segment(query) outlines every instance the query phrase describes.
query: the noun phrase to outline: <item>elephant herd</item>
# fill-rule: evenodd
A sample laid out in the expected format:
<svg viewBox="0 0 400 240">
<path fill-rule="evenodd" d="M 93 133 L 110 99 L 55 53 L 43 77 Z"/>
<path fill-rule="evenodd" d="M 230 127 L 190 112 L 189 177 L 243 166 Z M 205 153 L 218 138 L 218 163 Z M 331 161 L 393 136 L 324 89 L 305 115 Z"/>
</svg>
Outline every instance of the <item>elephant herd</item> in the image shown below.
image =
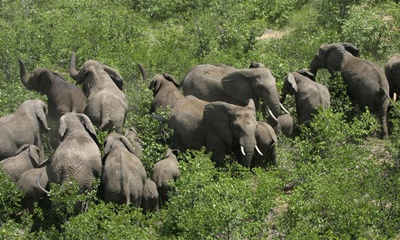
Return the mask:
<svg viewBox="0 0 400 240">
<path fill-rule="evenodd" d="M 167 73 L 155 75 L 149 86 L 153 93 L 153 100 L 149 112 L 153 114 L 171 108 L 170 116 L 166 121 L 173 131 L 165 158 L 154 164 L 151 178 L 147 174 L 140 159 L 143 155 L 143 147 L 135 129 L 124 127 L 128 108 L 128 102 L 123 92 L 123 78 L 116 70 L 95 60 L 87 60 L 80 69 L 76 69 L 75 53 L 71 54 L 69 71 L 71 76 L 81 88 L 66 81 L 61 74 L 42 68 L 36 68 L 30 76 L 23 61 L 19 60 L 21 80 L 26 89 L 36 91 L 47 96 L 47 104 L 40 100 L 27 100 L 14 112 L 0 118 L 0 162 L 4 170 L 25 194 L 22 205 L 32 211 L 33 203 L 49 195 L 50 183 L 61 184 L 76 180 L 81 192 L 92 189 L 95 178 L 100 178 L 105 201 L 141 207 L 144 212 L 156 211 L 168 201 L 168 194 L 172 189 L 169 182 L 174 181 L 180 176 L 177 157 L 173 152 L 205 147 L 211 154 L 211 160 L 219 167 L 224 166 L 225 154 L 234 154 L 242 166 L 250 168 L 276 165 L 278 137 L 282 135 L 292 138 L 296 136 L 299 124 L 308 125 L 320 108 L 325 109 L 330 107 L 331 96 L 327 87 L 315 81 L 318 69 L 326 68 L 331 75 L 331 79 L 335 79 L 335 72 L 341 72 L 350 99 L 364 109 L 368 107 L 371 113 L 378 117 L 381 127 L 381 138 L 388 138 L 387 116 L 390 98 L 396 99 L 396 94 L 400 94 L 400 54 L 391 58 L 385 66 L 385 70 L 376 64 L 359 58 L 359 49 L 349 43 L 321 44 L 308 69 L 288 72 L 280 96 L 272 71 L 260 63 L 251 63 L 248 68 L 240 69 L 223 64 L 208 64 L 196 65 L 189 69 L 182 81 L 178 82 L 172 75 Z M 294 95 L 296 107 L 296 122 L 283 104 L 287 94 Z M 43 137 L 45 133 L 52 153 L 48 159 L 43 159 Z M 102 153 L 95 129 L 108 132 Z M 139 65 L 143 78 L 147 78 L 144 68 Z M 261 113 L 266 121 L 260 120 L 256 112 Z"/>
</svg>

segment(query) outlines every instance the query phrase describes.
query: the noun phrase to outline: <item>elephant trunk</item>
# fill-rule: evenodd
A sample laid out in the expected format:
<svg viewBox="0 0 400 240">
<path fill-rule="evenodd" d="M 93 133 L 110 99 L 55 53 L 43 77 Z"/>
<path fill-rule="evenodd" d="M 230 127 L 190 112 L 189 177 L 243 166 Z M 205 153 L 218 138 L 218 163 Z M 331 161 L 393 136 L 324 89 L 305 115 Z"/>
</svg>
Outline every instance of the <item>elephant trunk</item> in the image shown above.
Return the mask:
<svg viewBox="0 0 400 240">
<path fill-rule="evenodd" d="M 241 164 L 245 167 L 250 167 L 253 158 L 254 152 L 256 145 L 256 141 L 255 137 L 244 137 L 239 141 L 241 149 L 242 155 Z"/>
<path fill-rule="evenodd" d="M 314 76 L 315 79 L 318 70 L 321 66 L 320 67 L 319 61 L 317 56 L 315 56 L 312 60 L 309 68 L 309 72 L 311 72 Z"/>
<path fill-rule="evenodd" d="M 76 69 L 75 60 L 75 54 L 76 53 L 72 52 L 70 62 L 70 68 L 69 66 L 70 75 L 74 80 L 78 81 L 79 77 L 79 73 Z"/>
<path fill-rule="evenodd" d="M 25 65 L 22 60 L 19 60 L 20 69 L 20 73 L 21 81 L 22 82 L 24 86 L 28 88 L 28 83 L 29 75 L 28 75 L 26 70 Z"/>
<path fill-rule="evenodd" d="M 270 124 L 273 127 L 277 125 L 277 120 L 279 116 L 279 112 L 281 107 L 279 94 L 278 93 L 277 88 L 276 91 L 272 91 L 271 93 L 267 93 L 267 95 L 263 98 L 264 102 L 265 105 L 266 103 L 267 111 L 272 119 L 273 119 Z"/>
</svg>

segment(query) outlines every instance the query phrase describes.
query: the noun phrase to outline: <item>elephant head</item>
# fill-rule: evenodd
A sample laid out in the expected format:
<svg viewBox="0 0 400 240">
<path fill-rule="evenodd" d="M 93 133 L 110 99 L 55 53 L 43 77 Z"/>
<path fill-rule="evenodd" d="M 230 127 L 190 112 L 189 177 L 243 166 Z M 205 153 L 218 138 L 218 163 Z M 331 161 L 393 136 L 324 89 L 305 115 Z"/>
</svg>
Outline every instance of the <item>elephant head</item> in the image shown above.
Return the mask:
<svg viewBox="0 0 400 240">
<path fill-rule="evenodd" d="M 258 108 L 259 99 L 261 98 L 266 106 L 268 112 L 273 119 L 272 125 L 275 126 L 277 123 L 277 119 L 279 115 L 280 103 L 278 90 L 276 86 L 276 80 L 269 69 L 264 67 L 256 67 L 258 68 L 243 69 L 232 72 L 223 77 L 221 81 L 224 93 L 230 97 L 245 103 L 249 99 L 253 99 L 257 108 Z M 265 110 L 262 114 L 266 115 Z"/>
<path fill-rule="evenodd" d="M 344 54 L 347 52 L 351 54 L 352 56 L 357 57 L 359 56 L 359 49 L 350 43 L 336 43 L 334 44 L 325 44 L 321 45 L 316 54 L 312 60 L 310 66 L 310 72 L 316 76 L 318 69 L 322 68 L 326 68 L 330 73 L 332 78 L 334 78 L 334 71 L 341 71 L 342 65 L 344 58 Z"/>
<path fill-rule="evenodd" d="M 29 90 L 33 90 L 38 92 L 42 94 L 47 94 L 50 90 L 53 84 L 55 75 L 59 75 L 47 69 L 43 68 L 35 68 L 34 72 L 33 73 L 29 78 L 29 76 L 26 70 L 24 62 L 21 60 L 19 60 L 20 70 L 20 74 L 21 80 L 24 86 Z"/>
<path fill-rule="evenodd" d="M 246 167 L 250 167 L 256 145 L 255 130 L 256 132 L 257 125 L 255 105 L 253 100 L 249 98 L 247 106 L 243 107 L 223 102 L 213 102 L 206 105 L 204 111 L 204 120 L 207 132 L 206 134 L 207 148 L 212 151 L 214 160 L 216 160 L 218 165 L 221 158 L 218 154 L 224 155 L 227 149 L 222 149 L 225 152 L 220 152 L 222 147 L 215 143 L 219 142 L 226 146 L 231 146 L 237 142 L 239 143 L 242 155 L 241 164 Z"/>
<path fill-rule="evenodd" d="M 167 84 L 171 83 L 178 89 L 180 84 L 179 83 L 172 75 L 168 73 L 164 73 L 163 75 L 159 74 L 155 75 L 153 79 L 150 83 L 149 85 L 149 89 L 153 91 L 153 97 L 155 97 L 161 88 L 163 84 Z"/>
<path fill-rule="evenodd" d="M 60 142 L 64 140 L 67 136 L 72 135 L 76 131 L 80 132 L 83 129 L 87 132 L 97 145 L 100 146 L 100 144 L 97 138 L 96 132 L 94 127 L 92 123 L 89 118 L 85 114 L 73 113 L 66 113 L 60 118 L 59 123 L 59 130 L 58 128 Z"/>
<path fill-rule="evenodd" d="M 282 96 L 281 100 L 282 104 L 285 100 L 287 94 L 293 95 L 298 92 L 298 88 L 295 75 L 299 76 L 303 76 L 315 81 L 315 75 L 310 72 L 311 71 L 305 70 L 299 70 L 299 71 L 291 73 L 288 74 L 282 88 Z"/>
<path fill-rule="evenodd" d="M 126 137 L 116 133 L 110 133 L 106 138 L 104 141 L 104 143 L 103 158 L 102 156 L 103 162 L 107 156 L 110 152 L 113 147 L 118 145 L 119 146 L 123 146 L 121 147 L 125 148 L 131 153 L 136 155 L 135 150 L 131 143 L 130 142 Z"/>
</svg>

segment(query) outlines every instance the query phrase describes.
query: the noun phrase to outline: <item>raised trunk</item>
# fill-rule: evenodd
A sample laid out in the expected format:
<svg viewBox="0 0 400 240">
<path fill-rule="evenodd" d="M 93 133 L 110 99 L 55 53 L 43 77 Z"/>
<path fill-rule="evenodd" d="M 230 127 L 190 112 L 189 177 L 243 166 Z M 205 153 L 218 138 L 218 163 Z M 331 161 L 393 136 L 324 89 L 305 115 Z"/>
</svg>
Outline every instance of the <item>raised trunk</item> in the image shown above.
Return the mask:
<svg viewBox="0 0 400 240">
<path fill-rule="evenodd" d="M 21 81 L 22 82 L 24 86 L 28 87 L 28 81 L 29 77 L 26 70 L 25 66 L 22 60 L 19 60 L 20 69 L 20 73 Z"/>
<path fill-rule="evenodd" d="M 143 80 L 146 81 L 147 79 L 147 74 L 142 64 L 138 64 L 138 67 L 141 73 Z"/>
<path fill-rule="evenodd" d="M 79 73 L 76 69 L 75 60 L 75 54 L 73 51 L 71 55 L 70 65 L 69 72 L 70 70 L 70 75 L 74 80 L 78 81 L 79 79 Z"/>
</svg>

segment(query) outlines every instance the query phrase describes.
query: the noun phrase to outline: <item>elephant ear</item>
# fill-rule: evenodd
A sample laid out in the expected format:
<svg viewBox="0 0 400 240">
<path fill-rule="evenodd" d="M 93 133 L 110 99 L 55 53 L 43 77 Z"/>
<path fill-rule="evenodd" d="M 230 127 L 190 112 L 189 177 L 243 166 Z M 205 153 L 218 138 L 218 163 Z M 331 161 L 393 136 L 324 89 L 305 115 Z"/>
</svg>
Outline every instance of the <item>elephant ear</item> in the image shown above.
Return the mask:
<svg viewBox="0 0 400 240">
<path fill-rule="evenodd" d="M 350 43 L 344 42 L 345 43 L 340 43 L 344 46 L 345 50 L 352 54 L 353 56 L 358 57 L 359 57 L 360 53 L 360 51 L 357 47 Z"/>
<path fill-rule="evenodd" d="M 233 134 L 231 129 L 230 118 L 229 110 L 232 109 L 233 105 L 224 102 L 216 101 L 218 102 L 213 102 L 206 105 L 204 111 L 204 118 L 203 118 L 207 130 L 213 132 L 219 136 L 224 142 L 228 144 L 232 144 L 233 138 Z"/>
<path fill-rule="evenodd" d="M 124 136 L 120 136 L 119 139 L 124 145 L 127 149 L 127 150 L 133 154 L 137 155 L 136 154 L 135 150 L 134 148 L 128 139 Z"/>
<path fill-rule="evenodd" d="M 52 72 L 44 68 L 38 76 L 38 80 L 37 84 L 39 88 L 38 91 L 39 92 L 43 95 L 48 93 L 50 90 L 54 81 L 54 77 Z"/>
<path fill-rule="evenodd" d="M 222 86 L 223 86 L 223 90 L 225 94 L 232 98 L 240 101 L 244 103 L 249 99 L 253 97 L 254 93 L 252 88 L 251 85 L 251 79 L 250 81 L 251 75 L 251 70 L 247 69 L 241 69 L 243 70 L 238 70 L 230 73 L 224 76 L 221 80 Z"/>
<path fill-rule="evenodd" d="M 38 147 L 34 145 L 30 145 L 29 148 L 29 156 L 34 160 L 37 165 L 41 165 L 42 163 L 41 152 L 39 148 Z"/>
<path fill-rule="evenodd" d="M 155 97 L 160 89 L 162 85 L 162 81 L 164 80 L 160 79 L 160 75 L 156 75 L 152 81 L 151 82 L 149 88 L 150 89 L 153 91 L 153 97 Z"/>
<path fill-rule="evenodd" d="M 104 141 L 104 147 L 103 151 L 102 162 L 104 163 L 105 160 L 107 156 L 111 150 L 113 146 L 113 145 L 115 142 L 116 141 L 114 137 L 110 136 L 108 136 Z"/>
<path fill-rule="evenodd" d="M 25 144 L 21 146 L 14 155 L 15 156 L 19 154 L 29 148 L 30 144 Z"/>
<path fill-rule="evenodd" d="M 330 44 L 329 47 L 325 57 L 326 65 L 327 69 L 331 74 L 336 71 L 340 71 L 341 69 L 341 65 L 344 58 L 344 54 L 346 50 L 342 44 Z"/>
<path fill-rule="evenodd" d="M 164 73 L 163 75 L 165 79 L 166 79 L 171 82 L 178 88 L 179 88 L 180 84 L 172 75 L 168 73 Z"/>
<path fill-rule="evenodd" d="M 78 118 L 85 129 L 91 137 L 96 143 L 99 147 L 100 145 L 100 144 L 97 138 L 96 131 L 91 121 L 87 115 L 83 114 L 77 114 Z"/>
<path fill-rule="evenodd" d="M 291 73 L 289 73 L 287 77 L 287 81 L 290 85 L 291 89 L 296 93 L 298 89 L 297 86 L 296 79 L 295 81 L 295 76 Z"/>
<path fill-rule="evenodd" d="M 47 108 L 46 104 L 44 102 L 40 101 L 39 104 L 35 104 L 34 107 L 34 112 L 39 120 L 40 120 L 42 124 L 46 130 L 50 130 L 50 128 L 48 126 L 46 116 L 48 111 Z"/>
<path fill-rule="evenodd" d="M 249 68 L 257 68 L 264 67 L 265 69 L 265 65 L 259 62 L 251 62 Z"/>
<path fill-rule="evenodd" d="M 113 81 L 122 92 L 123 86 L 123 79 L 121 75 L 114 69 L 108 66 L 104 65 L 103 64 L 103 68 L 106 73 L 110 76 Z"/>
<path fill-rule="evenodd" d="M 309 71 L 305 69 L 304 69 L 297 71 L 298 73 L 314 81 L 315 81 L 315 75 Z"/>
</svg>

